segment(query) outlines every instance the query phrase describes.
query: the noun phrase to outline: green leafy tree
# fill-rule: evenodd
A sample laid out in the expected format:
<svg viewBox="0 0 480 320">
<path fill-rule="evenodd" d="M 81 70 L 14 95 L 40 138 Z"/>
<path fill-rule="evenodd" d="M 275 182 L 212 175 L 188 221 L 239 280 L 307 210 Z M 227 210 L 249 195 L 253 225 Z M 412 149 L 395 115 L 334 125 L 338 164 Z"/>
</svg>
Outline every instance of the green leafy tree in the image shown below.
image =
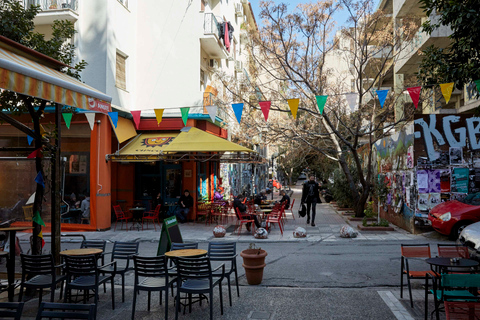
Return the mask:
<svg viewBox="0 0 480 320">
<path fill-rule="evenodd" d="M 52 33 L 51 38 L 47 40 L 43 34 L 36 32 L 33 20 L 40 10 L 39 6 L 32 6 L 28 8 L 24 8 L 20 1 L 12 0 L 0 0 L 0 34 L 29 48 L 44 54 L 67 65 L 59 70 L 79 80 L 80 72 L 88 65 L 82 60 L 73 67 L 67 67 L 75 63 L 75 46 L 70 42 L 75 33 L 73 23 L 66 21 L 55 21 L 52 26 Z M 60 151 L 49 141 L 57 134 L 53 132 L 41 136 L 40 120 L 45 108 L 50 102 L 2 89 L 0 93 L 0 121 L 6 122 L 30 136 L 34 138 L 35 149 L 41 148 L 46 154 L 53 154 Z M 41 251 L 41 240 L 38 236 L 42 227 L 33 221 L 34 232 L 32 253 L 38 255 Z M 41 185 L 37 184 L 36 194 L 32 212 L 42 212 L 42 201 L 44 193 L 44 189 Z M 32 119 L 33 129 L 25 125 L 12 116 L 24 114 L 29 114 Z M 41 158 L 36 157 L 36 171 L 44 174 Z"/>
<path fill-rule="evenodd" d="M 432 45 L 423 51 L 424 57 L 420 66 L 419 77 L 425 85 L 441 83 L 454 82 L 458 89 L 463 89 L 464 84 L 468 84 L 472 81 L 480 79 L 480 12 L 478 6 L 478 0 L 420 0 L 422 7 L 430 18 L 423 25 L 423 30 L 429 34 L 442 27 L 446 26 L 451 28 L 452 33 L 449 37 L 452 41 L 446 48 L 442 48 Z M 439 13 L 438 17 L 435 13 Z"/>
</svg>

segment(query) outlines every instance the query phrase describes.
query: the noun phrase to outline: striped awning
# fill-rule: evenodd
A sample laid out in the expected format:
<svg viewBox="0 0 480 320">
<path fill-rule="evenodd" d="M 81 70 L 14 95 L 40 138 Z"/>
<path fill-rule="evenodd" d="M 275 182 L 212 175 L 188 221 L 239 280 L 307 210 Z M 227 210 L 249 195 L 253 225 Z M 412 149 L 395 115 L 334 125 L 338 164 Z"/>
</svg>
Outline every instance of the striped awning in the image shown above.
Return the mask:
<svg viewBox="0 0 480 320">
<path fill-rule="evenodd" d="M 8 50 L 4 48 L 0 47 L 0 88 L 26 95 L 78 108 L 106 113 L 111 111 L 111 97 L 59 71 L 53 69 Z"/>
</svg>

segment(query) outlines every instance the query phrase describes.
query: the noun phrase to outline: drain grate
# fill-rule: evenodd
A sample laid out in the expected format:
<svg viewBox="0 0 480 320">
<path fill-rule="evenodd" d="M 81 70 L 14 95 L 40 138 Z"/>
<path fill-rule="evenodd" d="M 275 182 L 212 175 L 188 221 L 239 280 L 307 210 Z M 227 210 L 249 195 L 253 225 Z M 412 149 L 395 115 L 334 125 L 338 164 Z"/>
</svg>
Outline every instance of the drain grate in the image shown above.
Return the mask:
<svg viewBox="0 0 480 320">
<path fill-rule="evenodd" d="M 270 312 L 260 311 L 251 311 L 247 319 L 248 319 L 267 320 L 272 319 L 272 315 Z"/>
</svg>

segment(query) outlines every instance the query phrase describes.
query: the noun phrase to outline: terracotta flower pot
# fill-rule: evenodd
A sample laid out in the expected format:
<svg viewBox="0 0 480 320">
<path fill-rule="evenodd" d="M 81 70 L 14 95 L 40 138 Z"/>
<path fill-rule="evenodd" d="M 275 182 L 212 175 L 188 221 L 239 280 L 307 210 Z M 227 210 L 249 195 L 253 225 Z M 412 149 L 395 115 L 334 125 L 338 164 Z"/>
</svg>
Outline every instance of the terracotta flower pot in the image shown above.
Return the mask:
<svg viewBox="0 0 480 320">
<path fill-rule="evenodd" d="M 245 269 L 246 278 L 249 285 L 257 285 L 261 283 L 263 278 L 263 272 L 265 265 L 266 267 L 265 260 L 266 255 L 267 257 L 267 253 L 265 250 L 253 249 L 246 249 L 239 254 L 242 256 L 244 263 L 242 264 Z"/>
</svg>

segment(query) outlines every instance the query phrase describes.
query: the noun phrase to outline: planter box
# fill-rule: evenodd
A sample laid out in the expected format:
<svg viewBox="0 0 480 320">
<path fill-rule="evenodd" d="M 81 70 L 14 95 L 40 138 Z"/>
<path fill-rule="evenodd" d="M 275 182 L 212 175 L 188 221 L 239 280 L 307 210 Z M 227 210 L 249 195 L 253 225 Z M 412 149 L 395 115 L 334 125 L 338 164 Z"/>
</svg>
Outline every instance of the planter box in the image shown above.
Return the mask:
<svg viewBox="0 0 480 320">
<path fill-rule="evenodd" d="M 351 208 L 338 208 L 338 210 L 343 211 L 353 211 L 353 209 Z"/>
<path fill-rule="evenodd" d="M 373 226 L 368 226 L 364 227 L 362 224 L 358 224 L 357 227 L 359 230 L 364 231 L 394 231 L 394 229 L 393 227 L 389 227 Z"/>
<path fill-rule="evenodd" d="M 363 221 L 363 218 L 352 217 L 348 217 L 348 220 L 353 221 Z M 377 221 L 377 218 L 367 218 L 367 221 L 373 221 L 373 222 Z"/>
<path fill-rule="evenodd" d="M 347 216 L 354 216 L 355 214 L 355 212 L 351 211 L 347 211 L 345 212 L 341 212 L 342 215 Z"/>
</svg>

